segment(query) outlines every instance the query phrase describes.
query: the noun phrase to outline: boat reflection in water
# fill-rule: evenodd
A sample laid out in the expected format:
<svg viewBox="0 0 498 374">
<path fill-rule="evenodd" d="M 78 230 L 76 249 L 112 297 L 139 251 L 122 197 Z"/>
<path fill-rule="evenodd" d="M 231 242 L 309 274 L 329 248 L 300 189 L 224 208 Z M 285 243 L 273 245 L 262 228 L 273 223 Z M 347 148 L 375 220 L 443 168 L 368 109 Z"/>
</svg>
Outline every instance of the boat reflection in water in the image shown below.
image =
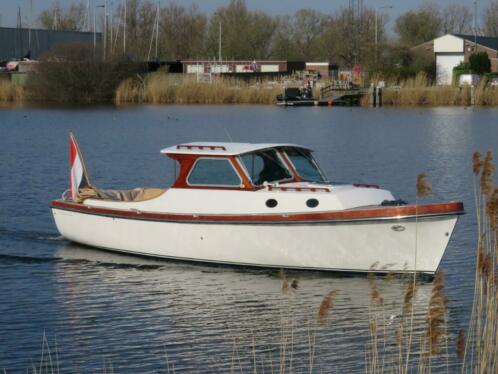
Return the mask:
<svg viewBox="0 0 498 374">
<path fill-rule="evenodd" d="M 269 369 L 279 365 L 282 344 L 287 342 L 287 355 L 292 350 L 293 369 L 298 373 L 309 367 L 309 333 L 316 333 L 315 366 L 325 369 L 333 367 L 341 372 L 359 370 L 364 366 L 366 345 L 369 334 L 371 280 L 364 276 L 348 277 L 316 272 L 287 272 L 288 286 L 286 290 L 282 289 L 283 282 L 276 270 L 245 270 L 174 263 L 112 253 L 63 241 L 56 254 L 61 260 L 57 262 L 57 301 L 67 307 L 68 333 L 74 344 L 68 346 L 78 348 L 79 366 L 103 356 L 112 361 L 114 368 L 139 369 L 143 371 L 166 367 L 166 361 L 178 372 L 189 372 L 203 368 L 202 372 L 228 371 L 239 366 L 249 371 L 253 364 L 253 345 L 259 366 Z M 375 281 L 384 301 L 380 309 L 385 317 L 386 329 L 393 330 L 402 310 L 403 295 L 410 277 L 396 278 L 378 277 Z M 425 313 L 430 296 L 431 284 L 421 282 L 415 300 L 415 329 L 419 331 L 425 326 Z M 332 308 L 325 323 L 317 323 L 317 314 L 323 297 L 332 290 L 338 290 Z M 297 289 L 290 287 L 294 278 L 298 280 Z"/>
</svg>

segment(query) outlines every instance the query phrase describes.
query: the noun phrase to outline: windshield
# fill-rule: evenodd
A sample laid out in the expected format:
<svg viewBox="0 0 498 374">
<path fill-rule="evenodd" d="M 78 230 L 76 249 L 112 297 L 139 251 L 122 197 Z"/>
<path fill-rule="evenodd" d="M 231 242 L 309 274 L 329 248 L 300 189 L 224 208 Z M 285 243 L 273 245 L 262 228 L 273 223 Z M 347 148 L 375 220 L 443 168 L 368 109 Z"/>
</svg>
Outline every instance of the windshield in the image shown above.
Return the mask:
<svg viewBox="0 0 498 374">
<path fill-rule="evenodd" d="M 302 179 L 306 181 L 321 182 L 325 181 L 323 176 L 321 172 L 309 151 L 300 149 L 286 149 L 286 153 L 289 159 L 292 163 L 298 174 Z"/>
<path fill-rule="evenodd" d="M 273 182 L 290 179 L 292 176 L 288 169 L 282 163 L 275 150 L 265 150 L 263 151 L 258 151 L 245 154 L 240 157 L 248 173 L 251 180 L 254 185 L 261 185 L 265 182 Z"/>
</svg>

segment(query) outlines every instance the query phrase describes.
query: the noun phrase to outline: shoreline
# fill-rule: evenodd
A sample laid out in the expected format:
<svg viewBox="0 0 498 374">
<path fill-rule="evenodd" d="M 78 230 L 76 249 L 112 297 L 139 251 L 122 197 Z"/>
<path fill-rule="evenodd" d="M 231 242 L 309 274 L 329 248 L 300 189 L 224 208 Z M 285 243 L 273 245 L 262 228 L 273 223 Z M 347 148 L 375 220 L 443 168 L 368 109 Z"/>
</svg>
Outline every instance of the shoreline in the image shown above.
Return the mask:
<svg viewBox="0 0 498 374">
<path fill-rule="evenodd" d="M 270 81 L 248 81 L 232 78 L 223 78 L 208 82 L 195 80 L 195 77 L 180 77 L 162 73 L 154 73 L 142 78 L 131 78 L 121 81 L 115 90 L 112 100 L 96 100 L 90 99 L 84 102 L 72 101 L 69 96 L 67 101 L 63 102 L 52 100 L 33 100 L 37 96 L 34 90 L 28 86 L 20 86 L 4 79 L 0 81 L 0 101 L 1 105 L 11 103 L 32 106 L 62 106 L 77 107 L 109 105 L 121 106 L 141 104 L 180 105 L 277 105 L 276 96 L 282 92 L 285 86 L 295 86 L 299 83 L 294 83 Z M 435 86 L 422 77 L 417 76 L 409 79 L 396 86 L 392 85 L 382 89 L 382 106 L 389 107 L 415 107 L 419 108 L 468 106 L 485 107 L 498 107 L 498 87 L 488 86 L 484 82 L 475 87 Z M 370 107 L 372 98 L 370 94 L 365 94 L 360 101 L 360 107 Z M 319 96 L 319 89 L 315 87 L 314 94 L 315 98 Z M 70 92 L 79 89 L 76 87 L 64 88 Z"/>
</svg>

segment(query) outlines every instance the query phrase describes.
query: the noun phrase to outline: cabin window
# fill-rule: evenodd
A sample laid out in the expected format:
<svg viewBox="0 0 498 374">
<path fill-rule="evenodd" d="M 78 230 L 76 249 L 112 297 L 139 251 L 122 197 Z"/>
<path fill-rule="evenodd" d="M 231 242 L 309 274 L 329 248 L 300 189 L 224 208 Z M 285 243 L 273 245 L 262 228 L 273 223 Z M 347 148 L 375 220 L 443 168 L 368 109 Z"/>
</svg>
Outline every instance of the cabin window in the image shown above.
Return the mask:
<svg viewBox="0 0 498 374">
<path fill-rule="evenodd" d="M 321 172 L 309 151 L 300 149 L 286 149 L 286 154 L 289 159 L 292 163 L 297 173 L 302 179 L 306 181 L 319 182 L 323 182 L 324 178 Z"/>
<path fill-rule="evenodd" d="M 240 186 L 242 182 L 237 173 L 228 159 L 220 158 L 200 158 L 195 164 L 188 178 L 188 183 L 191 185 L 206 185 L 229 186 Z"/>
<path fill-rule="evenodd" d="M 282 162 L 275 150 L 266 150 L 262 151 L 258 151 L 245 154 L 240 157 L 246 169 L 251 180 L 254 185 L 260 185 L 265 182 L 273 182 L 291 179 L 292 175 Z"/>
</svg>

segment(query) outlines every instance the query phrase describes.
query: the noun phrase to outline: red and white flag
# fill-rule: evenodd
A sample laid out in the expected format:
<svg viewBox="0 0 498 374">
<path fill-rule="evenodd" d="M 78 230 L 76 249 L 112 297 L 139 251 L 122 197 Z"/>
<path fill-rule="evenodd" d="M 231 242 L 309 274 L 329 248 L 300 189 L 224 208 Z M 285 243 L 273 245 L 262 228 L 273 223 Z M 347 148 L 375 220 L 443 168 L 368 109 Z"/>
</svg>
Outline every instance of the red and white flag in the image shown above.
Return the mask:
<svg viewBox="0 0 498 374">
<path fill-rule="evenodd" d="M 74 200 L 78 195 L 80 189 L 84 187 L 89 187 L 91 186 L 86 168 L 86 166 L 76 139 L 72 133 L 70 133 L 69 138 L 70 154 L 69 152 L 70 168 L 70 189 L 69 193 L 70 197 Z"/>
</svg>

